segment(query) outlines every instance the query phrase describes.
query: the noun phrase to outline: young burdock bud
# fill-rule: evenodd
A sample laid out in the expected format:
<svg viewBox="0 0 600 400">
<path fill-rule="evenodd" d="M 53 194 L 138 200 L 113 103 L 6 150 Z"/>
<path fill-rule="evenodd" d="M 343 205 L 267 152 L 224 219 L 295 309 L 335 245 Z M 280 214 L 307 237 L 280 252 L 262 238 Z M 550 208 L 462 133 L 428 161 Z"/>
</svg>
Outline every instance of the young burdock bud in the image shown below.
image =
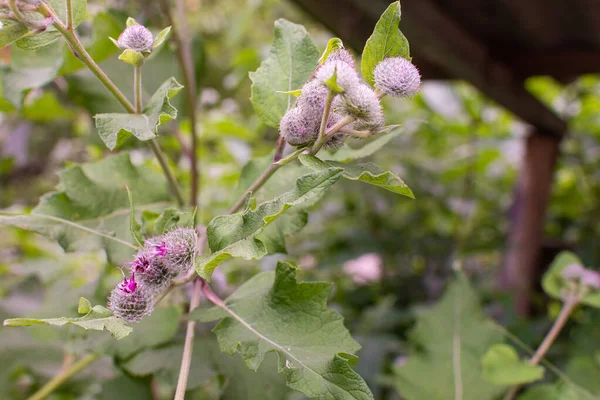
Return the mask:
<svg viewBox="0 0 600 400">
<path fill-rule="evenodd" d="M 131 50 L 139 52 L 151 52 L 154 45 L 154 38 L 151 32 L 145 27 L 139 24 L 135 24 L 128 27 L 122 32 L 117 41 L 118 46 L 123 50 Z"/>
<path fill-rule="evenodd" d="M 149 246 L 147 244 L 146 249 L 139 252 L 135 257 L 133 262 L 130 262 L 132 274 L 137 274 L 139 281 L 150 291 L 155 294 L 161 292 L 169 286 L 171 280 L 178 274 L 174 274 L 164 260 L 162 256 L 153 255 L 154 247 L 153 245 Z"/>
<path fill-rule="evenodd" d="M 109 298 L 109 307 L 115 316 L 131 323 L 138 322 L 146 315 L 152 314 L 153 306 L 152 293 L 141 283 L 136 282 L 133 272 L 129 280 L 126 278 L 113 289 Z"/>
<path fill-rule="evenodd" d="M 333 51 L 332 51 L 327 58 L 328 59 L 324 62 L 327 63 L 337 61 L 341 61 L 347 64 L 354 69 L 355 67 L 355 62 L 353 57 L 349 51 L 344 49 L 338 49 Z"/>
<path fill-rule="evenodd" d="M 335 151 L 341 147 L 346 139 L 347 139 L 348 135 L 341 133 L 335 133 L 324 145 L 325 148 L 331 151 Z M 339 114 L 335 112 L 331 112 L 328 121 L 327 125 L 327 129 L 329 129 L 340 121 L 344 117 Z"/>
<path fill-rule="evenodd" d="M 290 145 L 299 146 L 312 143 L 317 139 L 322 113 L 323 112 L 316 109 L 294 107 L 289 110 L 280 121 L 280 134 Z"/>
<path fill-rule="evenodd" d="M 328 89 L 318 81 L 315 80 L 311 80 L 302 87 L 301 95 L 299 97 L 297 101 L 297 107 L 306 110 L 313 110 L 317 112 L 323 112 L 326 99 L 328 93 Z"/>
<path fill-rule="evenodd" d="M 395 57 L 391 58 L 386 58 L 377 65 L 374 71 L 374 75 L 375 87 L 383 93 L 393 96 L 400 97 L 412 97 L 418 92 L 421 82 L 420 74 L 417 68 L 409 61 L 401 57 Z"/>
<path fill-rule="evenodd" d="M 375 92 L 367 85 L 359 84 L 356 88 L 336 98 L 333 105 L 336 112 L 342 115 L 352 116 L 357 119 L 353 124 L 353 129 L 360 130 L 370 130 L 374 131 L 384 125 L 384 116 L 380 101 Z"/>
<path fill-rule="evenodd" d="M 350 91 L 354 88 L 359 85 L 359 79 L 355 69 L 353 67 L 342 61 L 334 60 L 336 61 L 326 62 L 323 66 L 319 68 L 315 75 L 316 80 L 323 85 L 327 85 L 327 81 L 331 79 L 336 74 L 336 84 L 345 92 Z"/>
<path fill-rule="evenodd" d="M 176 276 L 181 274 L 188 273 L 193 267 L 193 263 L 196 255 L 197 243 L 198 238 L 195 229 L 179 227 L 169 232 L 162 236 L 162 241 L 164 244 L 162 259 L 164 263 L 168 266 L 170 272 Z"/>
</svg>

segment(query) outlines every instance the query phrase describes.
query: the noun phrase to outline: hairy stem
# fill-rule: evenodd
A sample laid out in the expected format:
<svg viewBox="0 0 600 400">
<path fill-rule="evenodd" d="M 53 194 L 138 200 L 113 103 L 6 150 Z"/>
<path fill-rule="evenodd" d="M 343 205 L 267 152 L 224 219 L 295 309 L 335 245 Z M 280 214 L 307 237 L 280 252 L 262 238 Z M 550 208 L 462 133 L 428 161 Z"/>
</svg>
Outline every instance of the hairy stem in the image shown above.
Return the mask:
<svg viewBox="0 0 600 400">
<path fill-rule="evenodd" d="M 74 27 L 73 16 L 73 7 L 72 0 L 66 0 L 67 14 L 67 28 L 69 31 L 73 31 Z"/>
<path fill-rule="evenodd" d="M 187 326 L 182 361 L 175 396 L 175 400 L 184 400 L 187 385 L 193 350 L 193 342 L 195 335 L 195 330 L 196 322 L 189 320 Z M 202 291 L 203 282 L 206 282 L 199 277 L 194 280 L 193 292 L 191 298 L 189 311 L 190 313 L 198 307 Z"/>
<path fill-rule="evenodd" d="M 142 65 L 135 65 L 134 68 L 134 101 L 136 113 L 140 114 L 143 112 L 142 97 Z"/>
<path fill-rule="evenodd" d="M 42 400 L 48 396 L 61 385 L 77 373 L 99 358 L 99 354 L 90 354 L 81 359 L 54 377 L 43 386 L 35 393 L 27 400 Z"/>
<path fill-rule="evenodd" d="M 281 166 L 281 165 L 275 163 L 271 163 L 267 168 L 250 186 L 242 195 L 230 209 L 227 213 L 232 214 L 240 210 L 246 199 L 249 194 L 254 192 L 261 188 L 268 180 Z"/>
<path fill-rule="evenodd" d="M 195 77 L 195 67 L 192 54 L 191 35 L 187 21 L 184 0 L 175 0 L 175 11 L 171 10 L 169 0 L 162 0 L 161 4 L 164 13 L 167 17 L 171 26 L 173 26 L 172 39 L 176 47 L 176 53 L 179 64 L 183 74 L 184 88 L 187 110 L 190 118 L 191 132 L 191 148 L 188 154 L 190 160 L 191 178 L 190 202 L 192 207 L 196 207 L 198 200 L 200 172 L 197 157 L 198 144 L 197 119 L 197 83 Z"/>
<path fill-rule="evenodd" d="M 168 164 L 166 157 L 162 151 L 160 147 L 156 138 L 154 138 L 148 142 L 156 157 L 162 169 L 164 174 L 175 197 L 177 201 L 180 206 L 184 206 L 185 202 L 183 194 L 181 188 L 178 183 L 173 173 Z"/>
<path fill-rule="evenodd" d="M 565 325 L 573 311 L 579 303 L 580 297 L 575 295 L 567 297 L 558 316 L 550 330 L 547 334 L 542 342 L 528 362 L 529 364 L 534 365 L 539 364 L 554 342 Z M 509 391 L 504 400 L 513 400 L 521 387 L 521 385 L 516 385 Z"/>
</svg>

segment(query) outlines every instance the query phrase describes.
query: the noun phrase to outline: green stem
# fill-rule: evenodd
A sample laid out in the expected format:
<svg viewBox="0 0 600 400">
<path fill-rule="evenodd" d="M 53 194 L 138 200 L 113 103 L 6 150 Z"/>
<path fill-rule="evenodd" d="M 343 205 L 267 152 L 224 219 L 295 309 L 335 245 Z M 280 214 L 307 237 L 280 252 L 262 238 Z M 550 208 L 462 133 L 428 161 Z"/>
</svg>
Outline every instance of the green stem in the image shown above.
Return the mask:
<svg viewBox="0 0 600 400">
<path fill-rule="evenodd" d="M 160 165 L 167 180 L 172 191 L 175 196 L 177 201 L 180 206 L 184 206 L 185 202 L 182 191 L 176 179 L 169 166 L 166 157 L 162 151 L 160 147 L 156 138 L 149 140 L 148 142 L 156 157 Z"/>
<path fill-rule="evenodd" d="M 241 196 L 228 212 L 230 214 L 237 212 L 245 202 L 246 198 L 249 194 L 254 192 L 261 188 L 268 180 L 282 165 L 274 163 L 271 163 L 267 168 L 251 185 Z"/>
<path fill-rule="evenodd" d="M 66 0 L 67 14 L 67 28 L 69 31 L 73 31 L 74 27 L 73 16 L 73 9 L 72 0 Z"/>
<path fill-rule="evenodd" d="M 137 114 L 142 114 L 143 110 L 142 99 L 142 65 L 135 65 L 134 68 L 134 99 L 135 109 Z"/>
<path fill-rule="evenodd" d="M 69 44 L 73 53 L 101 82 L 125 109 L 129 113 L 135 114 L 137 110 L 127 98 L 97 64 L 93 59 L 79 40 L 74 31 L 68 30 L 64 24 L 57 16 L 53 9 L 47 3 L 41 3 L 38 10 L 43 14 L 53 18 L 53 24 Z M 159 162 L 165 176 L 180 206 L 185 205 L 181 189 L 171 170 L 161 149 L 156 139 L 149 140 L 149 145 Z"/>
<path fill-rule="evenodd" d="M 175 0 L 175 11 L 177 15 L 174 16 L 170 6 L 170 0 L 163 0 L 161 3 L 163 10 L 173 28 L 172 39 L 175 44 L 177 58 L 182 71 L 186 101 L 187 111 L 190 118 L 191 130 L 191 148 L 189 154 L 191 172 L 190 177 L 191 181 L 190 202 L 192 207 L 196 207 L 198 202 L 200 171 L 197 158 L 198 142 L 197 100 L 197 83 L 195 77 L 195 67 L 192 55 L 191 36 L 186 15 L 184 0 Z"/>
<path fill-rule="evenodd" d="M 67 369 L 55 376 L 30 397 L 28 400 L 42 400 L 48 396 L 61 385 L 70 378 L 99 358 L 99 354 L 90 354 L 77 362 Z"/>
<path fill-rule="evenodd" d="M 14 14 L 16 19 L 20 22 L 26 24 L 27 20 L 24 15 L 19 8 L 16 3 L 16 0 L 8 0 L 8 4 L 9 8 L 13 14 Z"/>
<path fill-rule="evenodd" d="M 181 365 L 175 396 L 175 400 L 184 400 L 190 368 L 193 351 L 193 342 L 195 335 L 195 330 L 196 322 L 192 320 L 187 322 L 187 327 Z M 199 305 L 202 292 L 202 287 L 205 281 L 198 277 L 194 281 L 193 290 L 190 302 L 190 307 L 189 311 L 190 313 L 196 309 Z"/>
<path fill-rule="evenodd" d="M 564 327 L 570 316 L 579 303 L 580 297 L 576 295 L 570 295 L 565 301 L 559 315 L 550 330 L 547 334 L 542 342 L 528 362 L 530 364 L 535 366 L 541 361 L 552 345 Z M 516 385 L 509 391 L 504 400 L 513 400 L 521 387 L 521 385 Z"/>
</svg>

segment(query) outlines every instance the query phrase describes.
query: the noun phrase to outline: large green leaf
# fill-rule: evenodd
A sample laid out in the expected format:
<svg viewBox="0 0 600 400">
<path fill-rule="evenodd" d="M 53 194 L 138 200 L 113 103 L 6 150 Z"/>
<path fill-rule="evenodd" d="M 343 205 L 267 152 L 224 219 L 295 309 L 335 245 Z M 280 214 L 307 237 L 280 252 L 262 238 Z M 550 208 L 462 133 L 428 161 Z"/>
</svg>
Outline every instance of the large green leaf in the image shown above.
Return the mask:
<svg viewBox="0 0 600 400">
<path fill-rule="evenodd" d="M 0 31 L 0 49 L 6 46 L 28 34 L 28 29 L 25 25 L 18 22 L 10 21 L 2 21 Z"/>
<path fill-rule="evenodd" d="M 160 212 L 169 202 L 170 198 L 167 185 L 162 175 L 147 167 L 132 165 L 128 154 L 124 153 L 98 162 L 71 166 L 59 173 L 59 191 L 46 194 L 41 199 L 37 207 L 28 215 L 0 214 L 0 224 L 7 224 L 34 231 L 54 239 L 67 251 L 87 250 L 101 248 L 106 250 L 109 261 L 116 264 L 121 264 L 130 259 L 135 250 L 129 224 L 130 207 L 126 187 L 130 189 L 138 212 L 148 210 Z"/>
<path fill-rule="evenodd" d="M 123 320 L 113 316 L 111 311 L 101 306 L 94 306 L 93 308 L 87 299 L 82 298 L 80 301 L 79 312 L 85 311 L 86 316 L 75 318 L 67 318 L 67 317 L 43 319 L 27 318 L 18 318 L 8 319 L 4 321 L 4 326 L 19 327 L 42 324 L 56 326 L 73 325 L 78 326 L 86 330 L 99 330 L 97 331 L 107 330 L 117 340 L 126 337 L 133 329 L 126 325 Z"/>
<path fill-rule="evenodd" d="M 394 368 L 394 385 L 406 400 L 446 400 L 453 397 L 457 386 L 462 388 L 462 400 L 491 400 L 505 389 L 505 386 L 493 385 L 484 380 L 481 369 L 481 358 L 492 345 L 502 342 L 502 335 L 494 328 L 481 309 L 478 297 L 466 278 L 461 273 L 449 286 L 444 296 L 435 307 L 420 314 L 415 327 L 410 333 L 410 338 L 415 347 L 406 364 Z"/>
<path fill-rule="evenodd" d="M 563 277 L 563 270 L 568 266 L 572 264 L 583 265 L 582 261 L 573 253 L 567 251 L 563 251 L 556 256 L 549 269 L 544 275 L 542 279 L 542 287 L 547 294 L 555 299 L 562 300 L 564 292 L 567 289 L 568 283 Z M 600 291 L 594 290 L 596 291 L 591 291 L 583 297 L 580 301 L 582 303 L 593 307 L 600 308 Z"/>
<path fill-rule="evenodd" d="M 546 384 L 537 384 L 526 390 L 524 394 L 518 397 L 518 400 L 580 400 L 587 399 L 592 400 L 598 398 L 591 396 L 591 397 L 579 392 L 573 387 L 564 383 L 550 384 L 544 383 Z"/>
<path fill-rule="evenodd" d="M 373 399 L 372 394 L 362 378 L 349 367 L 357 360 L 353 355 L 360 347 L 352 338 L 345 327 L 341 316 L 325 306 L 331 291 L 331 284 L 323 282 L 296 282 L 296 267 L 286 262 L 279 262 L 276 271 L 258 274 L 243 285 L 224 302 L 228 309 L 217 312 L 195 311 L 190 317 L 203 321 L 220 315 L 224 317 L 213 330 L 217 337 L 221 350 L 230 354 L 240 353 L 250 369 L 255 370 L 260 366 L 267 352 L 274 351 L 279 355 L 279 367 L 287 379 L 288 386 L 305 394 L 311 398 L 326 399 Z"/>
<path fill-rule="evenodd" d="M 293 102 L 292 96 L 277 92 L 288 92 L 302 87 L 318 65 L 319 53 L 304 27 L 290 22 L 284 19 L 280 19 L 275 22 L 274 37 L 270 54 L 256 71 L 249 75 L 252 81 L 251 100 L 257 114 L 265 124 L 278 128 L 280 120 Z"/>
<path fill-rule="evenodd" d="M 544 374 L 544 368 L 540 366 L 535 366 L 519 359 L 518 354 L 512 346 L 505 344 L 496 344 L 489 349 L 482 358 L 483 376 L 488 382 L 499 385 L 515 385 L 533 382 L 543 378 Z"/>
<path fill-rule="evenodd" d="M 318 153 L 323 159 L 336 161 L 345 163 L 354 160 L 369 157 L 388 144 L 393 139 L 398 136 L 403 132 L 402 129 L 396 129 L 391 132 L 386 134 L 382 134 L 366 144 L 358 148 L 353 148 L 345 144 L 333 154 L 329 154 L 322 152 Z M 322 153 L 326 154 L 325 156 L 321 156 Z"/>
<path fill-rule="evenodd" d="M 311 200 L 317 197 L 325 190 L 339 179 L 342 168 L 328 168 L 320 172 L 310 173 L 299 178 L 294 189 L 283 194 L 270 201 L 265 202 L 259 205 L 254 209 L 248 208 L 237 214 L 216 216 L 207 226 L 208 244 L 212 254 L 199 260 L 196 269 L 200 276 L 208 280 L 217 266 L 230 257 L 240 257 L 248 260 L 261 258 L 268 253 L 264 243 L 257 239 L 256 235 L 260 234 L 264 228 L 275 220 L 289 208 Z"/>
<path fill-rule="evenodd" d="M 329 168 L 336 167 L 344 169 L 342 175 L 345 179 L 356 180 L 378 186 L 395 193 L 404 195 L 411 198 L 414 198 L 412 191 L 398 176 L 390 171 L 383 171 L 380 167 L 373 163 L 353 164 L 345 164 L 334 161 L 324 161 L 314 156 L 306 154 L 299 156 L 299 160 L 306 166 L 314 170 L 319 171 Z"/>
<path fill-rule="evenodd" d="M 64 45 L 62 42 L 57 42 L 36 51 L 28 51 L 20 49 L 14 46 L 11 49 L 11 62 L 10 66 L 2 68 L 2 84 L 0 87 L 2 91 L 1 96 L 17 108 L 21 108 L 24 93 L 30 89 L 39 88 L 50 82 L 55 78 L 62 63 L 62 52 Z"/>
<path fill-rule="evenodd" d="M 378 63 L 389 57 L 396 57 L 398 56 L 410 59 L 410 53 L 408 41 L 398 27 L 400 22 L 401 12 L 400 0 L 389 5 L 378 21 L 371 36 L 367 41 L 363 50 L 361 65 L 362 75 L 367 82 L 372 85 L 374 84 L 374 70 Z"/>
<path fill-rule="evenodd" d="M 144 141 L 155 138 L 157 135 L 158 126 L 176 118 L 177 116 L 177 109 L 171 105 L 169 100 L 179 92 L 183 87 L 174 78 L 170 78 L 164 82 L 154 94 L 144 109 L 142 114 L 130 114 L 118 113 L 98 114 L 94 117 L 99 136 L 110 150 L 112 150 L 121 145 L 133 135 L 138 139 Z"/>
</svg>

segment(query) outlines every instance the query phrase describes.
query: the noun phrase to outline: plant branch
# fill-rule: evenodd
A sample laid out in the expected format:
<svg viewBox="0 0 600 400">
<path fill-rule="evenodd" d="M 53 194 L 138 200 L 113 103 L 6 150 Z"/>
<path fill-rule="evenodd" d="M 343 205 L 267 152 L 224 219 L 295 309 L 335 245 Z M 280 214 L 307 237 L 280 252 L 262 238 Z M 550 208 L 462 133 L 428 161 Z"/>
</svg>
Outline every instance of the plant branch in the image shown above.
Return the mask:
<svg viewBox="0 0 600 400">
<path fill-rule="evenodd" d="M 193 342 L 195 335 L 195 330 L 196 322 L 191 320 L 187 322 L 187 326 L 182 361 L 175 396 L 175 400 L 184 400 L 190 368 L 193 350 Z M 202 287 L 205 281 L 198 276 L 194 281 L 193 291 L 191 296 L 189 312 L 193 311 L 198 307 L 202 291 Z"/>
<path fill-rule="evenodd" d="M 67 14 L 67 29 L 72 32 L 74 30 L 73 13 L 73 6 L 72 1 L 74 0 L 66 0 Z"/>
<path fill-rule="evenodd" d="M 135 65 L 134 68 L 134 99 L 135 109 L 137 114 L 143 114 L 142 95 L 142 65 Z"/>
<path fill-rule="evenodd" d="M 167 17 L 172 28 L 173 26 L 172 39 L 176 47 L 176 53 L 179 64 L 183 74 L 184 88 L 187 110 L 190 118 L 191 132 L 191 148 L 189 154 L 191 173 L 191 181 L 190 202 L 192 207 L 197 206 L 197 199 L 199 188 L 199 182 L 200 172 L 197 157 L 198 144 L 197 119 L 197 83 L 195 77 L 195 67 L 192 55 L 191 35 L 187 21 L 184 0 L 175 0 L 175 16 L 171 9 L 169 0 L 162 0 L 161 4 L 164 13 Z"/>
<path fill-rule="evenodd" d="M 68 29 L 64 24 L 57 16 L 53 9 L 46 3 L 41 3 L 38 10 L 44 15 L 53 18 L 53 23 L 56 28 L 62 35 L 68 43 L 75 57 L 79 59 L 101 82 L 125 109 L 129 113 L 135 114 L 137 110 L 126 97 L 92 58 L 78 38 L 74 31 Z M 165 176 L 180 206 L 184 205 L 183 197 L 181 189 L 167 163 L 164 155 L 156 139 L 149 140 L 150 147 L 157 158 Z"/>
<path fill-rule="evenodd" d="M 271 163 L 267 168 L 250 186 L 241 196 L 231 208 L 228 212 L 228 214 L 232 214 L 240 210 L 246 199 L 249 194 L 254 192 L 261 188 L 268 180 L 281 166 L 281 164 Z"/>
<path fill-rule="evenodd" d="M 99 358 L 99 354 L 91 354 L 84 357 L 54 377 L 43 386 L 35 393 L 27 400 L 41 400 L 49 396 L 52 392 L 77 373 Z"/>
<path fill-rule="evenodd" d="M 566 299 L 558 316 L 550 330 L 546 335 L 544 339 L 533 355 L 529 360 L 528 363 L 532 365 L 538 365 L 548 351 L 564 327 L 573 311 L 579 303 L 580 297 L 579 295 L 570 295 Z M 503 400 L 513 400 L 521 387 L 521 385 L 515 385 L 509 392 Z"/>
</svg>

